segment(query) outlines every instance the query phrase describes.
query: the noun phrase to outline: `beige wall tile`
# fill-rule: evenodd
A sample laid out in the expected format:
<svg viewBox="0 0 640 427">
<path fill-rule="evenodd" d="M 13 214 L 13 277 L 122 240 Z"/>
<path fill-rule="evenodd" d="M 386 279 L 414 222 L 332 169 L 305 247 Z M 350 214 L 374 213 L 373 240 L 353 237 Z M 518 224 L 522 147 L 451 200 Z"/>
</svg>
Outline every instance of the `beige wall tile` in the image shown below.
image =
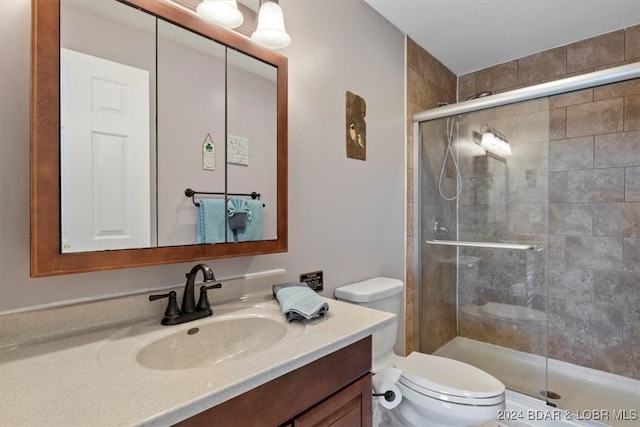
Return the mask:
<svg viewBox="0 0 640 427">
<path fill-rule="evenodd" d="M 567 46 L 567 72 L 571 72 L 592 69 L 596 67 L 623 61 L 625 60 L 625 34 L 624 30 L 620 30 L 574 43 Z"/>
<path fill-rule="evenodd" d="M 594 135 L 621 132 L 623 129 L 623 98 L 612 99 L 574 106 L 567 108 L 567 117 L 566 122 L 568 138 L 590 135 Z"/>
<path fill-rule="evenodd" d="M 637 356 L 640 354 L 640 345 L 623 343 L 618 340 L 602 338 L 594 339 L 593 368 L 632 378 L 640 379 L 640 357 Z"/>
<path fill-rule="evenodd" d="M 407 70 L 407 101 L 418 106 L 424 107 L 426 103 L 427 94 L 426 79 L 422 78 L 417 70 L 411 68 Z"/>
<path fill-rule="evenodd" d="M 594 92 L 593 99 L 595 101 L 619 97 L 634 95 L 640 95 L 640 78 L 636 78 L 636 79 L 608 85 L 596 88 L 592 91 Z"/>
<path fill-rule="evenodd" d="M 584 335 L 569 333 L 554 329 L 550 329 L 548 335 L 548 345 L 549 357 L 559 360 L 588 367 L 592 367 L 592 337 L 588 335 Z"/>
<path fill-rule="evenodd" d="M 627 60 L 636 59 L 640 58 L 640 25 L 636 25 L 625 29 L 625 59 Z"/>
<path fill-rule="evenodd" d="M 640 238 L 640 202 L 635 203 L 628 202 L 624 203 L 594 203 L 593 223 L 594 235 L 599 236 L 634 238 Z"/>
<path fill-rule="evenodd" d="M 511 61 L 488 68 L 476 72 L 476 88 L 477 92 L 490 91 L 494 91 L 496 92 L 511 89 L 517 86 L 517 61 Z"/>
<path fill-rule="evenodd" d="M 476 86 L 476 73 L 469 73 L 458 77 L 458 95 L 460 100 L 463 100 L 477 93 Z"/>
<path fill-rule="evenodd" d="M 407 239 L 414 237 L 415 230 L 413 230 L 414 212 L 415 207 L 414 203 L 408 203 L 407 208 Z M 409 249 L 408 247 L 407 250 L 411 250 L 411 253 L 407 252 L 407 268 L 413 269 L 413 255 L 414 251 L 412 245 Z"/>
<path fill-rule="evenodd" d="M 557 95 L 550 97 L 550 108 L 558 108 L 582 104 L 594 101 L 594 89 L 587 89 L 585 90 L 570 92 L 565 94 Z"/>
<path fill-rule="evenodd" d="M 640 202 L 640 166 L 635 167 L 629 167 L 625 168 L 625 201 L 628 202 L 632 201 L 636 201 Z M 640 265 L 638 268 L 640 269 Z"/>
<path fill-rule="evenodd" d="M 562 139 L 566 138 L 566 108 L 558 108 L 550 110 L 550 139 L 553 140 Z"/>
<path fill-rule="evenodd" d="M 542 343 L 541 342 L 538 328 L 524 322 L 509 321 L 486 317 L 474 316 L 463 314 L 460 317 L 460 329 L 459 334 L 466 337 L 517 350 L 532 353 L 538 353 Z"/>
<path fill-rule="evenodd" d="M 595 137 L 595 157 L 594 166 L 597 168 L 608 168 L 613 167 L 636 166 L 640 165 L 640 131 L 633 131 L 631 132 L 622 132 L 609 134 L 599 135 Z"/>
<path fill-rule="evenodd" d="M 537 112 L 541 111 L 542 107 L 540 100 L 531 100 L 529 101 L 521 102 L 514 104 L 495 108 L 496 118 L 500 119 L 510 117 L 526 114 Z"/>
<path fill-rule="evenodd" d="M 518 128 L 517 139 L 517 145 L 535 142 L 536 143 L 547 140 L 548 134 L 548 127 L 549 115 L 547 111 L 542 111 L 521 115 L 517 117 L 517 124 Z"/>
<path fill-rule="evenodd" d="M 406 48 L 407 49 L 406 54 L 407 67 L 419 73 L 419 53 L 422 49 L 417 43 L 407 36 L 406 41 L 407 41 Z"/>
<path fill-rule="evenodd" d="M 558 48 L 552 49 L 522 58 L 517 61 L 517 85 L 527 85 L 553 78 L 561 78 L 566 74 L 567 56 L 566 54 L 567 48 L 563 46 Z"/>
<path fill-rule="evenodd" d="M 634 95 L 625 97 L 624 104 L 624 130 L 627 131 L 640 130 L 640 95 Z"/>
<path fill-rule="evenodd" d="M 419 57 L 419 70 L 422 75 L 442 89 L 445 93 L 455 92 L 455 89 L 457 78 L 451 71 L 426 51 L 423 50 L 422 54 Z"/>
<path fill-rule="evenodd" d="M 598 71 L 614 67 L 622 66 L 623 65 L 634 64 L 638 62 L 637 58 L 629 60 L 628 60 L 607 64 L 603 66 L 595 67 L 594 67 L 593 71 Z"/>
<path fill-rule="evenodd" d="M 414 183 L 415 173 L 415 169 L 412 167 L 407 167 L 407 203 L 410 204 L 414 203 L 415 198 L 414 194 L 415 188 Z M 413 232 L 413 223 L 407 223 L 407 234 L 412 236 Z"/>
<path fill-rule="evenodd" d="M 560 171 L 586 169 L 592 169 L 594 162 L 594 136 L 585 136 L 583 137 L 557 140 L 550 142 L 549 171 Z M 556 234 L 566 234 L 564 233 L 553 233 Z"/>
</svg>

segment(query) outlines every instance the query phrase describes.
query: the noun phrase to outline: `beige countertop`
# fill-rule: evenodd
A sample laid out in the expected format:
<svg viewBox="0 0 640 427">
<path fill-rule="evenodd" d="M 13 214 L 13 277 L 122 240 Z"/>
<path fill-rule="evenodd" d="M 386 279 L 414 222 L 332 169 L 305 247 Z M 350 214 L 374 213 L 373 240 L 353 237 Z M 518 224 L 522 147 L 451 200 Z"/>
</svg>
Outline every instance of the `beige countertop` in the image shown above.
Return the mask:
<svg viewBox="0 0 640 427">
<path fill-rule="evenodd" d="M 55 338 L 5 345 L 0 350 L 0 426 L 65 426 L 170 425 L 210 408 L 365 337 L 392 321 L 393 315 L 327 299 L 330 307 L 326 317 L 302 323 L 287 323 L 276 300 L 270 295 L 270 285 L 257 292 L 214 306 L 214 316 L 175 326 L 161 326 L 159 317 L 123 323 L 105 328 L 94 327 L 89 330 Z M 147 368 L 138 363 L 136 356 L 140 350 L 151 343 L 176 332 L 237 316 L 253 316 L 254 314 L 286 325 L 286 335 L 271 347 L 224 360 L 212 365 L 186 369 L 164 370 Z M 6 327 L 7 323 L 0 321 L 0 327 Z"/>
</svg>

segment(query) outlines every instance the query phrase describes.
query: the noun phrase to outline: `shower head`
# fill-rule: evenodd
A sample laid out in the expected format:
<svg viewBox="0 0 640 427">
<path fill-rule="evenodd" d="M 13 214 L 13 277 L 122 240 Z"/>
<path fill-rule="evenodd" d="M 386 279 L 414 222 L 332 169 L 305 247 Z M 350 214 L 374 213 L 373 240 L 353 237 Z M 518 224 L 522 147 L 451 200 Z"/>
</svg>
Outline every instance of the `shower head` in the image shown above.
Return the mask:
<svg viewBox="0 0 640 427">
<path fill-rule="evenodd" d="M 486 123 L 481 125 L 480 132 L 472 131 L 472 137 L 473 141 L 484 149 L 487 154 L 491 153 L 495 159 L 505 162 L 504 156 L 512 154 L 510 145 L 506 136 Z"/>
<path fill-rule="evenodd" d="M 484 91 L 472 95 L 464 100 L 465 101 L 469 101 L 475 99 L 480 98 L 491 95 L 494 93 L 491 91 Z M 449 105 L 449 103 L 443 100 L 439 100 L 437 103 L 437 107 L 445 106 Z M 461 114 L 460 117 L 462 116 Z"/>
<path fill-rule="evenodd" d="M 490 95 L 494 95 L 492 91 L 484 91 L 472 95 L 469 97 L 465 99 L 465 101 L 469 101 L 475 99 L 485 97 Z"/>
<path fill-rule="evenodd" d="M 484 91 L 472 95 L 464 100 L 467 101 L 485 97 L 490 95 L 494 95 L 492 91 Z M 460 121 L 470 113 L 462 113 L 457 116 L 457 120 Z"/>
</svg>

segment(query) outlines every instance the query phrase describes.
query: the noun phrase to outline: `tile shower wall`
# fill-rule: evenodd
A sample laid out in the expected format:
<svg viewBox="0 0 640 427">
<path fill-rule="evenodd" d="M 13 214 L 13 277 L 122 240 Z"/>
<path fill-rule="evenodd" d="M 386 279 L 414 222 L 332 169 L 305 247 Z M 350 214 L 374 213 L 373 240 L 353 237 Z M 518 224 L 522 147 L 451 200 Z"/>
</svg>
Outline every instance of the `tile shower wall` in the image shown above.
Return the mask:
<svg viewBox="0 0 640 427">
<path fill-rule="evenodd" d="M 553 115 L 566 118 L 554 123 L 554 138 L 550 143 L 550 171 L 552 179 L 559 189 L 550 196 L 550 231 L 556 242 L 556 251 L 549 256 L 550 291 L 549 296 L 550 356 L 602 370 L 640 379 L 640 258 L 636 249 L 640 240 L 640 200 L 634 196 L 640 188 L 635 175 L 640 166 L 640 112 L 632 106 L 640 97 L 640 79 L 550 98 Z M 553 255 L 563 251 L 561 258 Z"/>
<path fill-rule="evenodd" d="M 420 343 L 429 346 L 421 351 L 431 352 L 456 336 L 455 323 L 456 313 L 455 300 L 451 303 L 451 297 L 443 293 L 444 289 L 452 288 L 455 296 L 455 282 L 446 286 L 436 273 L 435 258 L 422 259 L 419 264 L 422 269 L 422 283 L 418 281 L 414 263 L 414 239 L 419 237 L 413 227 L 415 202 L 414 197 L 414 135 L 412 117 L 415 113 L 436 107 L 439 101 L 454 103 L 456 99 L 456 76 L 432 56 L 407 36 L 406 43 L 407 73 L 407 199 L 407 263 L 405 280 L 406 290 L 406 353 L 420 349 Z M 422 195 L 422 203 L 434 205 L 434 201 Z M 449 257 L 453 257 L 456 251 L 451 248 L 446 248 Z M 423 292 L 422 307 L 418 297 Z M 422 322 L 422 327 L 418 327 L 418 322 Z M 419 313 L 425 315 L 421 320 Z"/>
<path fill-rule="evenodd" d="M 640 378 L 640 79 L 552 97 L 549 101 L 550 131 L 549 158 L 549 209 L 548 356 L 553 358 L 633 378 Z M 481 90 L 504 91 L 618 65 L 640 61 L 640 25 L 554 49 L 462 76 L 459 81 L 460 99 Z"/>
</svg>

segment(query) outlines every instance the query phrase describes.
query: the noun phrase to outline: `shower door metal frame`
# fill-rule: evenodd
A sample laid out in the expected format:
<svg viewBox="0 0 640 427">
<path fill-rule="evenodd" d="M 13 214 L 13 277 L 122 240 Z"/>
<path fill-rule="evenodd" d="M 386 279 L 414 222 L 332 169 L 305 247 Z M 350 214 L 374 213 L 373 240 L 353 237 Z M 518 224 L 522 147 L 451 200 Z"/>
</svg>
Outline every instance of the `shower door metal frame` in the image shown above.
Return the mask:
<svg viewBox="0 0 640 427">
<path fill-rule="evenodd" d="M 422 122 L 505 105 L 564 93 L 623 81 L 640 77 L 640 61 L 630 64 L 624 65 L 572 77 L 562 79 L 488 96 L 422 111 L 413 115 L 414 125 Z"/>
</svg>

